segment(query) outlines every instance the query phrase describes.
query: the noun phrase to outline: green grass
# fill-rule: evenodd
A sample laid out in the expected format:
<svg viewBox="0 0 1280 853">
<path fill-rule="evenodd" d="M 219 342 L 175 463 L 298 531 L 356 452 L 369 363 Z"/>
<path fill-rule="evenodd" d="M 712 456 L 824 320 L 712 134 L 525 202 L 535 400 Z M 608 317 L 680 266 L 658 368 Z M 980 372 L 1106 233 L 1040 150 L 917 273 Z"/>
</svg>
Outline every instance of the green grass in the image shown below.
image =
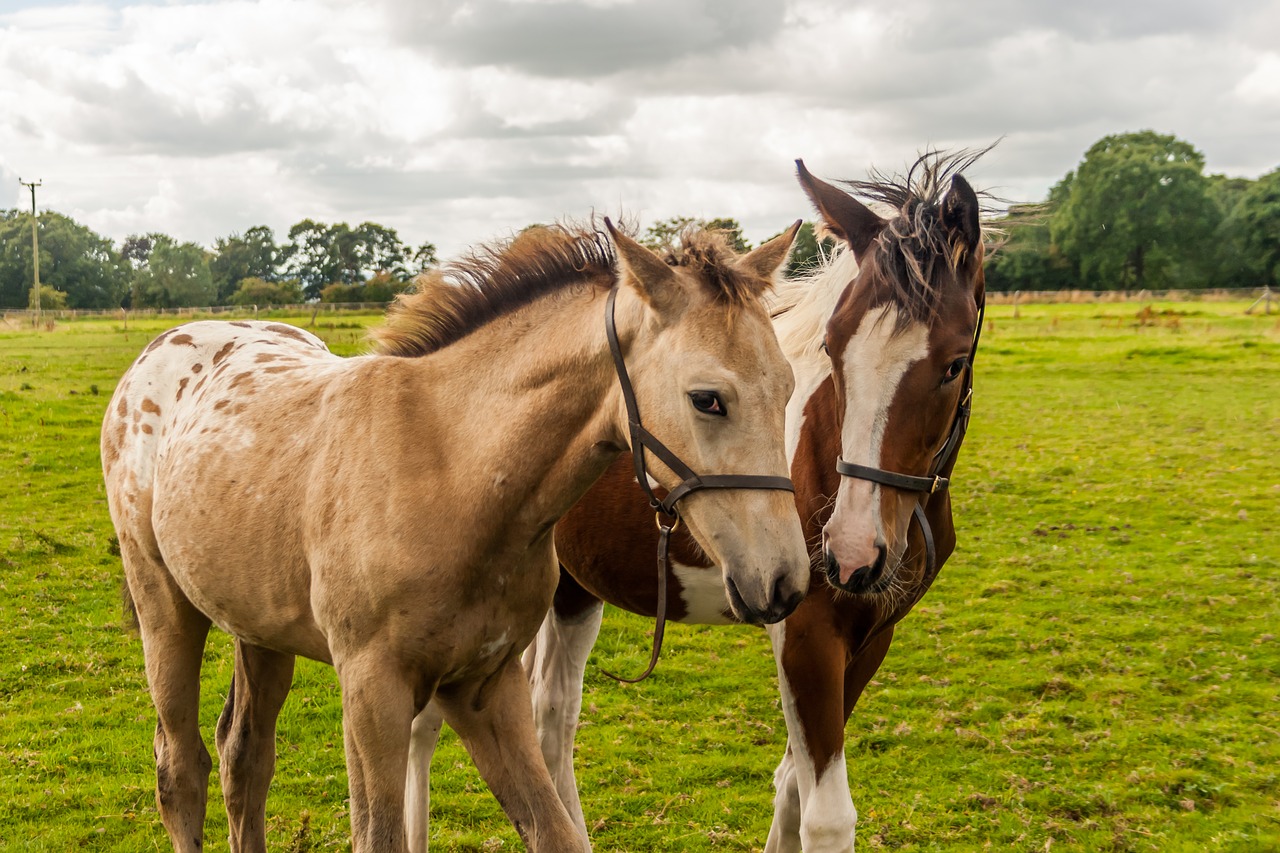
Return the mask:
<svg viewBox="0 0 1280 853">
<path fill-rule="evenodd" d="M 953 484 L 961 545 L 926 600 L 900 627 L 893 649 L 848 726 L 850 779 L 859 814 L 860 850 L 1280 851 L 1280 437 L 1280 320 L 1242 315 L 1243 304 L 1155 304 L 1154 325 L 1138 325 L 1136 305 L 1069 305 L 992 307 L 979 358 L 974 422 Z M 168 850 L 153 804 L 152 712 L 145 688 L 139 642 L 120 624 L 119 559 L 113 549 L 97 455 L 97 427 L 115 382 L 145 343 L 168 321 L 63 323 L 50 333 L 0 329 L 0 745 L 0 850 Z M 596 850 L 757 850 L 764 844 L 772 808 L 771 774 L 786 741 L 767 641 L 758 629 L 672 627 L 658 674 L 640 686 L 618 686 L 596 668 L 638 672 L 648 651 L 647 621 L 610 610 L 590 668 L 576 764 Z M 269 805 L 269 843 L 277 850 L 346 850 L 347 818 L 338 693 L 331 669 L 302 661 L 280 723 L 278 770 Z M 447 732 L 434 765 L 432 848 L 451 850 L 520 849 L 520 844 L 456 740 Z M 202 716 L 209 741 L 231 675 L 230 642 L 215 632 L 205 659 Z M 366 316 L 316 328 L 342 354 L 358 351 Z M 210 783 L 209 850 L 225 849 L 226 826 L 215 772 Z"/>
</svg>

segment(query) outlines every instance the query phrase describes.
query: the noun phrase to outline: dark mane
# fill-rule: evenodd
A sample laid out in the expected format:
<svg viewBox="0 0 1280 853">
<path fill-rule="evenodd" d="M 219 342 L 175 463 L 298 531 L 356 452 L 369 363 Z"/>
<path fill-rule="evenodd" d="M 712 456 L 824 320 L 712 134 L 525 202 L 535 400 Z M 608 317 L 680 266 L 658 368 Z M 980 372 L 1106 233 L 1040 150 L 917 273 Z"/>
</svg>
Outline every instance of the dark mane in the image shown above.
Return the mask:
<svg viewBox="0 0 1280 853">
<path fill-rule="evenodd" d="M 978 150 L 963 150 L 955 152 L 927 151 L 918 157 L 905 176 L 888 175 L 873 169 L 868 180 L 844 182 L 854 194 L 868 202 L 892 208 L 892 213 L 868 257 L 879 274 L 872 276 L 873 285 L 883 296 L 902 308 L 900 322 L 930 322 L 936 314 L 938 293 L 948 273 L 954 274 L 957 260 L 950 243 L 948 232 L 941 219 L 941 203 L 953 177 L 962 173 L 994 146 Z M 979 192 L 979 199 L 991 200 L 989 193 Z"/>
<path fill-rule="evenodd" d="M 481 246 L 468 255 L 420 278 L 414 290 L 398 297 L 388 311 L 384 324 L 371 331 L 376 353 L 413 358 L 435 352 L 493 320 L 549 294 L 580 284 L 606 289 L 614 284 L 618 270 L 617 253 L 606 233 L 592 226 L 556 225 L 530 227 L 508 241 Z M 734 308 L 759 301 L 757 282 L 735 265 L 738 257 L 721 232 L 693 229 L 681 235 L 681 246 L 665 248 L 662 257 L 669 265 L 686 269 L 718 300 Z"/>
<path fill-rule="evenodd" d="M 376 351 L 387 355 L 413 357 L 435 352 L 491 321 L 541 297 L 580 284 L 589 284 L 606 289 L 614 283 L 616 256 L 606 234 L 592 227 L 558 225 L 531 227 L 505 242 L 481 246 L 462 258 L 421 277 L 414 291 L 398 297 L 388 311 L 385 323 L 372 332 Z"/>
</svg>

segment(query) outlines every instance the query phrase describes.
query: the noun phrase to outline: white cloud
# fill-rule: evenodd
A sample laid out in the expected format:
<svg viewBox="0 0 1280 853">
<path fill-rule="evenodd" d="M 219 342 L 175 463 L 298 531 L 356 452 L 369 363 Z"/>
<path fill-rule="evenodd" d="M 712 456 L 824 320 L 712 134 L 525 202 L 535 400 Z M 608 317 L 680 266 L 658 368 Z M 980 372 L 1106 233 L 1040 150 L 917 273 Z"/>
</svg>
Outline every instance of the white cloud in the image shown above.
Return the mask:
<svg viewBox="0 0 1280 853">
<path fill-rule="evenodd" d="M 263 222 L 282 233 L 300 218 L 387 223 L 413 244 L 430 239 L 448 253 L 531 222 L 627 209 L 647 221 L 677 215 L 736 217 L 758 241 L 809 211 L 791 176 L 796 156 L 825 177 L 861 177 L 869 167 L 901 168 L 926 146 L 983 146 L 1003 136 L 1003 143 L 972 170 L 975 181 L 1021 201 L 1039 199 L 1104 134 L 1147 128 L 1176 134 L 1205 151 L 1210 170 L 1253 176 L 1274 167 L 1280 122 L 1280 9 L 1261 0 L 1236 3 L 982 0 L 961 5 L 932 0 L 758 0 L 730 3 L 713 0 L 473 0 L 457 5 L 401 0 L 323 3 L 281 0 L 146 3 L 115 0 L 62 5 L 8 0 L 0 15 L 0 160 L 11 203 L 19 203 L 15 176 L 44 178 L 40 201 L 118 239 L 132 232 L 157 230 L 204 243 Z"/>
</svg>

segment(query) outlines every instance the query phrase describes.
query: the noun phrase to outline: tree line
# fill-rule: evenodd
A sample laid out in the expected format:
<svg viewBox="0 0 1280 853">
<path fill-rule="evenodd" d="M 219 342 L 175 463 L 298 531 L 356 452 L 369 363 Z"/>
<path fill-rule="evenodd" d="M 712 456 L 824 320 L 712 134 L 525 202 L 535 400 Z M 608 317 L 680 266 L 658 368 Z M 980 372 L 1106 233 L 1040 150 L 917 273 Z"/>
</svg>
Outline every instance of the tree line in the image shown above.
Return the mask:
<svg viewBox="0 0 1280 853">
<path fill-rule="evenodd" d="M 987 287 L 996 291 L 1082 289 L 1089 290 L 1280 286 L 1280 167 L 1254 180 L 1204 174 L 1204 155 L 1188 142 L 1151 131 L 1106 136 L 1089 148 L 1079 166 L 1059 180 L 1042 203 L 1014 205 L 996 223 L 1005 233 L 1003 244 L 987 260 Z M 159 233 L 133 234 L 118 245 L 61 213 L 43 212 L 37 217 L 43 308 L 94 309 L 286 304 L 307 301 L 386 302 L 410 286 L 413 276 L 438 264 L 435 245 L 406 246 L 393 229 L 369 221 L 355 226 L 304 219 L 291 227 L 281 242 L 267 225 L 217 239 L 212 250 Z M 0 210 L 0 308 L 26 308 L 32 301 L 31 215 L 18 210 Z M 736 219 L 675 217 L 649 225 L 640 240 L 655 249 L 670 245 L 691 225 L 721 229 L 739 252 L 751 248 Z M 815 264 L 822 250 L 811 222 L 802 228 L 787 271 L 794 274 Z"/>
<path fill-rule="evenodd" d="M 258 226 L 217 239 L 212 250 L 156 232 L 131 235 L 118 245 L 62 213 L 47 211 L 37 217 L 37 240 L 40 252 L 41 306 L 48 309 L 170 308 L 233 304 L 254 305 L 301 303 L 308 300 L 386 302 L 405 289 L 416 274 L 438 264 L 435 246 L 428 242 L 415 248 L 402 243 L 395 230 L 369 221 L 353 227 L 345 223 L 328 224 L 306 219 L 289 228 L 286 241 L 278 243 L 271 227 Z M 0 211 L 0 308 L 24 308 L 34 303 L 31 215 L 18 209 Z"/>
<path fill-rule="evenodd" d="M 1204 155 L 1187 141 L 1149 130 L 1106 136 L 1090 147 L 1078 167 L 1053 186 L 1044 203 L 1012 206 L 998 225 L 1006 231 L 1005 243 L 987 260 L 987 287 L 995 291 L 1076 289 L 1099 290 L 1276 286 L 1280 275 L 1280 167 L 1254 180 L 1204 174 Z"/>
<path fill-rule="evenodd" d="M 306 219 L 290 227 L 285 242 L 278 242 L 271 228 L 260 225 L 216 240 L 212 250 L 156 232 L 131 235 L 118 245 L 62 213 L 47 211 L 37 217 L 41 285 L 40 304 L 45 310 L 198 307 L 214 305 L 265 305 L 309 302 L 387 302 L 411 286 L 414 276 L 439 264 L 436 248 L 430 241 L 415 248 L 405 245 L 393 229 L 369 221 L 353 227 L 345 223 L 328 224 Z M 31 215 L 18 209 L 0 211 L 0 308 L 25 308 L 34 304 L 31 229 Z M 649 225 L 640 240 L 656 250 L 673 244 L 687 226 L 720 229 L 740 252 L 751 248 L 738 221 L 729 218 L 703 219 L 676 217 Z M 791 265 L 798 268 L 816 258 L 817 248 L 811 224 L 803 230 Z M 807 254 L 798 247 L 812 244 Z"/>
</svg>

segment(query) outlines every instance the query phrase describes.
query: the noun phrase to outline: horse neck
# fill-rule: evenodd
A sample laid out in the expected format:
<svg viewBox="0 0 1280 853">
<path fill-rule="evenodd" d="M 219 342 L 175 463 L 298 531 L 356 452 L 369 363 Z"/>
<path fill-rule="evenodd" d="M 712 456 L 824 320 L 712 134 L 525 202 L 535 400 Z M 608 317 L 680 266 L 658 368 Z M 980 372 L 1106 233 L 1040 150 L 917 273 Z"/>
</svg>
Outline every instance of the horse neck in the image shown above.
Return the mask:
<svg viewBox="0 0 1280 853">
<path fill-rule="evenodd" d="M 550 295 L 488 323 L 447 348 L 421 359 L 426 392 L 437 402 L 435 417 L 439 418 L 442 400 L 450 422 L 441 426 L 451 438 L 448 454 L 461 497 L 480 518 L 503 519 L 503 531 L 511 536 L 539 535 L 568 510 L 625 446 L 625 422 L 604 330 L 604 292 L 590 286 Z M 623 323 L 635 300 L 621 297 L 618 305 L 619 335 L 627 342 L 638 323 Z"/>
</svg>

